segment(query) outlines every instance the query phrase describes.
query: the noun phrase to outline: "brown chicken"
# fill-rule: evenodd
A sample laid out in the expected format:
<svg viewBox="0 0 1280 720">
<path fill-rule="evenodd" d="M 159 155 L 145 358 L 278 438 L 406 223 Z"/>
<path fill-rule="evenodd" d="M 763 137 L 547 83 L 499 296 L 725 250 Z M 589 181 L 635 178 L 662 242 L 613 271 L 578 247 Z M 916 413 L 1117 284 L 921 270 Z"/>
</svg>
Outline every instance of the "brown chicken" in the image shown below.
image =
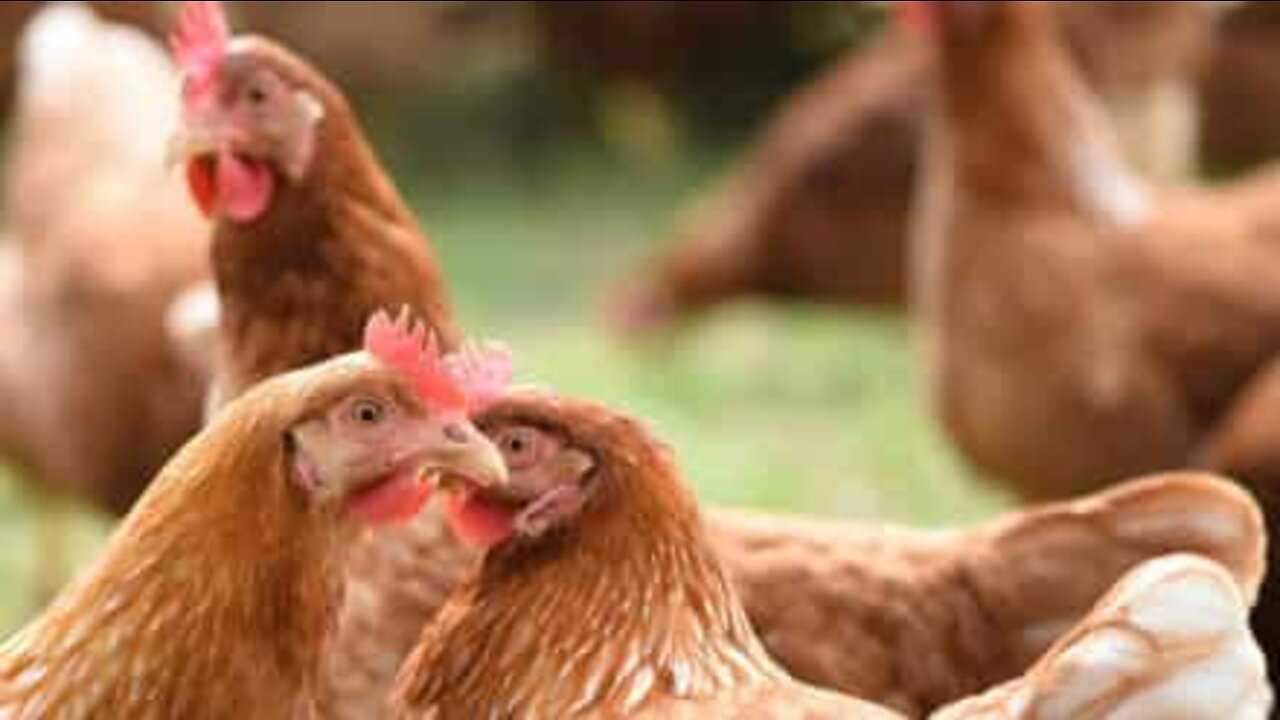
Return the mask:
<svg viewBox="0 0 1280 720">
<path fill-rule="evenodd" d="M 676 238 L 646 270 L 628 281 L 611 308 L 611 323 L 625 331 L 652 330 L 695 317 L 723 303 L 751 296 L 894 307 L 903 303 L 908 277 L 908 215 L 915 180 L 927 82 L 927 51 L 917 37 L 891 29 L 864 47 L 857 48 L 801 91 L 783 108 L 741 165 L 682 222 Z M 1124 143 L 1147 174 L 1168 179 L 1186 177 L 1195 165 L 1196 118 L 1193 86 L 1212 37 L 1213 4 L 1197 2 L 1071 2 L 1053 4 L 1078 60 L 1124 130 Z"/>
<path fill-rule="evenodd" d="M 1263 575 L 1265 537 L 1258 507 L 1247 494 L 1225 481 L 1194 475 L 1173 475 L 1131 483 L 1091 498 L 1017 514 L 970 529 L 928 533 L 890 527 L 713 514 L 707 519 L 711 542 L 738 591 L 755 628 L 771 654 L 798 678 L 895 708 L 912 718 L 1025 673 L 1065 631 L 1077 624 L 1115 581 L 1144 560 L 1185 551 L 1207 556 L 1228 567 L 1251 596 Z"/>
<path fill-rule="evenodd" d="M 1274 170 L 1220 189 L 1151 189 L 1127 166 L 1098 104 L 1077 76 L 1043 5 L 1034 2 L 918 3 L 938 55 L 919 228 L 918 307 L 924 332 L 937 411 L 962 451 L 975 465 L 1031 500 L 1071 496 L 1135 474 L 1202 463 L 1238 475 L 1259 491 L 1270 527 L 1277 527 L 1276 466 L 1258 467 L 1260 458 L 1272 458 L 1273 440 L 1258 442 L 1275 421 L 1256 421 L 1271 396 L 1266 371 L 1280 350 L 1280 173 Z M 1269 578 L 1256 615 L 1260 639 L 1269 652 L 1280 653 L 1280 588 Z"/>
<path fill-rule="evenodd" d="M 875 526 L 783 519 L 712 511 L 707 520 L 710 541 L 744 603 L 749 618 L 771 655 L 799 679 L 882 703 L 914 717 L 1019 675 L 1082 617 L 1115 580 L 1141 561 L 1172 552 L 1189 551 L 1209 556 L 1231 568 L 1244 588 L 1255 587 L 1262 572 L 1263 523 L 1253 500 L 1227 482 L 1195 476 L 1172 476 L 1135 483 L 1090 499 L 1023 514 L 968 530 L 930 533 Z M 335 644 L 324 716 L 349 719 L 386 715 L 384 703 L 395 670 L 412 648 L 416 631 L 433 617 L 468 568 L 460 560 L 468 556 L 449 540 L 445 529 L 419 522 L 411 539 L 392 552 L 389 545 L 360 547 L 341 641 Z M 451 574 L 421 563 L 453 562 Z"/>
<path fill-rule="evenodd" d="M 871 706 L 815 693 L 792 680 L 765 653 L 733 588 L 732 570 L 720 566 L 725 554 L 703 524 L 669 454 L 639 425 L 604 408 L 540 394 L 516 393 L 482 412 L 476 422 L 505 455 L 510 483 L 497 490 L 447 482 L 449 513 L 457 532 L 489 550 L 483 565 L 430 624 L 401 676 L 398 692 L 402 717 L 663 717 L 857 718 L 893 716 Z M 879 615 L 858 628 L 840 627 L 839 615 L 827 617 L 828 634 L 865 675 L 891 676 L 937 660 L 933 647 L 957 641 L 973 646 L 1000 635 L 1051 636 L 1059 629 L 1007 626 L 1009 603 L 1022 607 L 1013 613 L 1039 613 L 1035 602 L 1057 603 L 1052 594 L 1072 586 L 1053 578 L 1053 556 L 1074 549 L 1077 561 L 1090 556 L 1078 538 L 1092 511 L 1081 507 L 1044 513 L 1037 522 L 972 537 L 975 557 L 987 556 L 1003 576 L 969 565 L 937 573 L 968 577 L 969 606 L 956 613 L 941 599 L 955 589 L 881 586 L 879 596 L 849 611 Z M 1229 624 L 1231 649 L 1240 651 L 1191 670 L 1209 685 L 1216 670 L 1239 683 L 1213 689 L 1210 699 L 1234 698 L 1239 685 L 1265 684 L 1261 660 L 1247 631 L 1242 596 L 1255 594 L 1262 574 L 1263 539 L 1257 509 L 1238 491 L 1200 481 L 1199 491 L 1214 490 L 1232 506 L 1226 514 L 1189 520 L 1192 504 L 1161 518 L 1132 514 L 1123 521 L 1140 534 L 1158 526 L 1202 525 L 1209 535 L 1234 538 L 1238 578 L 1210 569 L 1210 590 L 1230 602 L 1203 607 L 1197 594 L 1182 596 L 1183 587 L 1154 591 L 1143 578 L 1167 579 L 1169 573 L 1152 568 L 1139 571 L 1071 637 L 1073 646 L 1108 617 L 1115 620 L 1131 597 L 1184 621 L 1188 608 L 1197 609 L 1219 645 Z M 1125 501 L 1153 503 L 1163 494 L 1197 490 L 1193 479 L 1170 479 L 1134 489 Z M 1039 668 L 1027 680 L 1038 700 L 1071 695 L 1081 682 L 1055 682 Z M 1152 678 L 1175 685 L 1189 680 L 1156 660 L 1180 660 L 1177 651 L 1158 648 L 1143 665 Z M 932 604 L 937 612 L 916 614 L 919 637 L 882 655 L 862 649 L 865 644 L 887 649 L 910 624 L 897 618 Z M 919 539 L 919 554 L 896 564 L 927 573 L 941 539 Z M 775 593 L 788 596 L 790 611 L 803 615 L 811 600 L 794 591 L 800 583 L 775 577 Z M 1144 616 L 1133 622 L 1159 639 L 1179 638 L 1179 628 L 1147 624 Z M 1014 588 L 1018 577 L 1036 598 L 994 597 Z M 1000 656 L 973 654 L 958 661 L 979 666 Z M 1060 617 L 1068 629 L 1090 608 L 1087 604 L 1078 615 Z M 992 542 L 1001 534 L 1008 554 L 997 554 Z M 1185 561 L 1202 577 L 1206 561 Z"/>
<path fill-rule="evenodd" d="M 426 502 L 435 475 L 458 472 L 485 487 L 506 482 L 506 470 L 498 450 L 467 420 L 465 398 L 439 358 L 422 344 L 426 332 L 378 319 L 370 325 L 367 351 L 268 381 L 228 407 L 161 472 L 89 573 L 62 595 L 46 613 L 0 649 L 0 716 L 10 720 L 105 718 L 313 718 L 312 693 L 324 644 L 341 595 L 343 558 L 362 526 L 378 526 L 411 517 Z"/>
<path fill-rule="evenodd" d="M 1091 614 L 1021 679 L 931 716 L 936 720 L 1072 720 L 1112 718 L 1231 718 L 1235 720 L 1266 720 L 1273 705 L 1273 692 L 1266 679 L 1266 661 L 1248 629 L 1248 606 L 1237 584 L 1219 566 L 1195 556 L 1174 556 L 1147 563 L 1122 580 Z"/>
<path fill-rule="evenodd" d="M 503 399 L 476 421 L 504 454 L 510 476 L 507 486 L 485 489 L 464 480 L 448 482 L 450 515 L 460 534 L 489 547 L 483 566 L 440 613 L 407 665 L 398 690 L 400 718 L 466 718 L 603 717 L 700 718 L 778 717 L 891 718 L 892 713 L 806 687 L 789 677 L 765 652 L 705 538 L 697 507 L 667 452 L 638 425 L 600 407 L 535 395 Z"/>
<path fill-rule="evenodd" d="M 185 287 L 206 273 L 206 229 L 176 180 L 164 170 L 163 143 L 152 130 L 169 125 L 176 110 L 176 72 L 160 46 L 134 29 L 99 21 L 86 4 L 57 4 L 37 15 L 22 40 L 19 90 L 6 183 L 7 219 L 14 238 L 0 249 L 0 320 L 8 337 L 0 352 L 0 402 L 6 409 L 0 424 L 0 454 L 19 467 L 55 510 L 61 496 L 87 500 L 103 512 L 124 515 L 166 459 L 199 429 L 202 385 L 174 351 L 164 321 L 169 302 Z M 62 549 L 44 546 L 42 589 L 52 594 L 66 577 Z M 48 525 L 48 542 L 56 542 L 63 531 Z"/>
<path fill-rule="evenodd" d="M 192 195 L 215 222 L 212 254 L 220 305 L 221 332 L 214 406 L 265 377 L 358 348 L 363 318 L 380 309 L 407 305 L 420 315 L 448 349 L 455 349 L 460 339 L 445 301 L 439 268 L 407 205 L 381 168 L 347 99 L 319 71 L 290 51 L 264 38 L 231 36 L 219 2 L 188 2 L 174 43 L 186 80 L 183 123 L 173 142 L 175 158 L 185 160 Z"/>
</svg>

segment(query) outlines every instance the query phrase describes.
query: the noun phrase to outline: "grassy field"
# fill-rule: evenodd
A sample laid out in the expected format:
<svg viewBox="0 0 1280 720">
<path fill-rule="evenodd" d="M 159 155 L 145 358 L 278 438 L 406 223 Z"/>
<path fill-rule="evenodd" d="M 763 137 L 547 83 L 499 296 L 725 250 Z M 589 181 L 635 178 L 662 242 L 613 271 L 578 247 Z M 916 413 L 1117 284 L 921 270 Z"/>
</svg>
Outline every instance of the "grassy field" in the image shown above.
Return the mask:
<svg viewBox="0 0 1280 720">
<path fill-rule="evenodd" d="M 706 502 L 846 517 L 884 519 L 932 525 L 969 520 L 992 513 L 1002 501 L 966 476 L 926 418 L 906 327 L 897 319 L 804 308 L 732 308 L 681 334 L 643 347 L 620 345 L 600 330 L 598 309 L 603 292 L 651 248 L 683 201 L 704 182 L 713 163 L 678 164 L 636 172 L 589 154 L 513 186 L 469 179 L 424 183 L 412 190 L 444 259 L 459 309 L 472 332 L 506 340 L 518 351 L 523 379 L 552 384 L 564 392 L 603 399 L 648 419 L 676 448 Z M 0 482 L 0 634 L 15 626 L 32 608 L 29 581 L 37 562 L 27 508 L 17 482 Z M 78 554 L 88 560 L 102 536 L 106 524 L 87 518 L 74 528 Z"/>
</svg>

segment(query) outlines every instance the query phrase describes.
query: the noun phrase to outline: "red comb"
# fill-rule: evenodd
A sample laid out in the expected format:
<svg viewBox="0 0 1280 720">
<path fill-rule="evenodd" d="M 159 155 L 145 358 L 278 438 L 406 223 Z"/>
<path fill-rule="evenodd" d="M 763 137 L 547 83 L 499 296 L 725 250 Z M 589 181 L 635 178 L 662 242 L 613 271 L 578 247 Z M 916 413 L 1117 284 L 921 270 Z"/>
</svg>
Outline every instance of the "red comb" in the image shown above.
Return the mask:
<svg viewBox="0 0 1280 720">
<path fill-rule="evenodd" d="M 206 89 L 213 80 L 224 57 L 231 39 L 230 27 L 222 3 L 214 1 L 184 1 L 177 26 L 170 38 L 171 49 L 179 66 L 188 80 L 193 91 Z"/>
<path fill-rule="evenodd" d="M 895 3 L 898 11 L 898 16 L 905 26 L 914 32 L 928 33 L 933 31 L 937 24 L 937 8 L 933 7 L 939 3 L 917 0 L 900 0 Z"/>
<path fill-rule="evenodd" d="M 462 351 L 451 356 L 445 360 L 447 370 L 468 395 L 468 412 L 472 415 L 484 412 L 505 395 L 512 384 L 514 362 L 510 348 L 498 343 L 484 343 L 476 345 L 467 345 Z"/>
<path fill-rule="evenodd" d="M 373 316 L 366 327 L 364 340 L 365 350 L 380 361 L 400 372 L 411 381 L 424 401 L 437 410 L 466 412 L 470 406 L 466 388 L 448 371 L 440 354 L 438 342 L 434 334 L 429 333 L 423 324 L 412 317 L 410 310 L 406 306 L 397 319 L 383 311 Z"/>
</svg>

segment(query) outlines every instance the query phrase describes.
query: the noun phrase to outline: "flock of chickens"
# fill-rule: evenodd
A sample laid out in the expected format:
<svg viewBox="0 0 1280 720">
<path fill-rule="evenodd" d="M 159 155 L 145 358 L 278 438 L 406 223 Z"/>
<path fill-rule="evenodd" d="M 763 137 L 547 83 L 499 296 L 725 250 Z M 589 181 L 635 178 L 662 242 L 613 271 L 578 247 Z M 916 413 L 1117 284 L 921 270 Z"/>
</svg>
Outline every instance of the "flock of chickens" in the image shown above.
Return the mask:
<svg viewBox="0 0 1280 720">
<path fill-rule="evenodd" d="M 852 82 L 865 112 L 886 112 L 901 141 L 881 147 L 920 175 L 910 263 L 902 173 L 888 173 L 867 203 L 887 216 L 865 248 L 872 263 L 909 264 L 940 417 L 971 461 L 1044 506 L 977 527 L 940 533 L 699 509 L 670 450 L 641 423 L 610 407 L 512 383 L 512 356 L 500 346 L 470 343 L 452 316 L 441 267 L 340 89 L 293 51 L 265 38 L 232 35 L 220 2 L 184 2 L 168 54 L 140 32 L 100 20 L 85 3 L 52 3 L 31 22 L 21 48 L 1 310 L 11 340 L 0 347 L 0 445 L 49 505 L 76 496 L 125 518 L 96 562 L 0 650 L 0 720 L 120 718 L 874 718 L 1003 719 L 1270 718 L 1273 697 L 1264 655 L 1280 651 L 1280 589 L 1266 581 L 1268 528 L 1280 527 L 1280 455 L 1268 440 L 1280 397 L 1280 273 L 1275 171 L 1220 188 L 1166 188 L 1141 173 L 1174 174 L 1183 110 L 1161 93 L 1109 81 L 1059 35 L 1062 11 L 1038 2 L 896 2 L 902 21 L 859 62 L 875 63 L 880 84 Z M 790 188 L 747 167 L 729 187 L 725 230 L 697 231 L 698 251 L 673 255 L 663 292 L 631 293 L 618 304 L 620 322 L 645 325 L 729 293 L 786 286 L 785 249 L 733 251 Z M 764 153 L 802 173 L 805 152 L 779 140 Z M 794 118 L 816 135 L 839 132 L 818 113 L 798 110 Z M 137 128 L 178 125 L 167 147 Z M 824 186 L 825 196 L 856 208 L 867 199 Z M 1224 479 L 1179 468 L 1226 472 L 1254 493 Z M 900 95 L 930 85 L 929 102 Z"/>
</svg>

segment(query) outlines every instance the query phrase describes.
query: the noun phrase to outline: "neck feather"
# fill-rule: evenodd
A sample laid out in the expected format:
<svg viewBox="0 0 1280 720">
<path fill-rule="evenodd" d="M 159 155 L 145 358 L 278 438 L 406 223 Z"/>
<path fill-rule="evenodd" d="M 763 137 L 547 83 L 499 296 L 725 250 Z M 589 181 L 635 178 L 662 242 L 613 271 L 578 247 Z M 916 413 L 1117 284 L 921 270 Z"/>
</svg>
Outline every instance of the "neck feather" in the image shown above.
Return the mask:
<svg viewBox="0 0 1280 720">
<path fill-rule="evenodd" d="M 211 704 L 229 710 L 244 697 L 268 707 L 304 707 L 339 593 L 340 533 L 309 510 L 283 479 L 277 437 L 251 428 L 239 434 L 226 427 L 191 444 L 164 472 L 112 540 L 100 562 L 0 653 L 0 707 L 22 697 L 33 717 L 81 706 L 92 711 L 84 716 L 199 717 Z M 248 718 L 263 710 L 245 706 Z"/>
<path fill-rule="evenodd" d="M 743 609 L 708 546 L 693 500 L 675 480 L 655 483 L 651 477 L 644 484 L 609 481 L 608 497 L 597 496 L 576 527 L 529 547 L 509 547 L 491 554 L 478 578 L 447 607 L 435 627 L 428 630 L 417 657 L 409 664 L 402 687 L 407 704 L 424 712 L 435 707 L 447 716 L 521 717 L 520 712 L 536 707 L 552 718 L 594 713 L 623 716 L 664 700 L 710 698 L 724 691 L 783 677 L 754 636 Z"/>
<path fill-rule="evenodd" d="M 327 114 L 310 179 L 297 187 L 281 183 L 281 192 L 264 218 L 247 226 L 221 223 L 213 244 L 214 264 L 222 307 L 223 367 L 229 376 L 220 379 L 226 393 L 233 396 L 260 380 L 358 349 L 366 319 L 375 311 L 409 306 L 435 330 L 446 350 L 453 350 L 462 341 L 445 294 L 444 281 L 428 241 L 418 232 L 415 219 L 384 172 L 350 111 L 340 107 Z"/>
</svg>

